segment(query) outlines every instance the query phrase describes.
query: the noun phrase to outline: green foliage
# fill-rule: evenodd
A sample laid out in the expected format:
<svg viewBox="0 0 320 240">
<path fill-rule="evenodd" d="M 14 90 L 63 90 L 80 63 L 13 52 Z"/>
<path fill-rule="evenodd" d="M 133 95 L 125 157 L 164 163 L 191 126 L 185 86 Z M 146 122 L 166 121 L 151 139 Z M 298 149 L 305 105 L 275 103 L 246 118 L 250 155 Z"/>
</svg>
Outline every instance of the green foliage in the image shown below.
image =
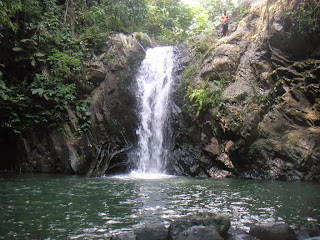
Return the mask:
<svg viewBox="0 0 320 240">
<path fill-rule="evenodd" d="M 0 98 L 5 101 L 8 100 L 9 97 L 8 97 L 7 93 L 9 89 L 7 87 L 4 81 L 3 80 L 3 75 L 1 71 L 0 72 Z"/>
<path fill-rule="evenodd" d="M 16 32 L 18 31 L 18 26 L 17 22 L 13 22 L 12 20 L 16 15 L 19 10 L 21 10 L 22 7 L 21 2 L 20 0 L 1 0 L 0 3 L 0 30 L 3 29 L 8 28 Z"/>
<path fill-rule="evenodd" d="M 226 10 L 228 14 L 229 13 L 233 12 L 235 10 L 235 6 L 232 0 L 228 0 L 224 1 L 220 0 L 202 0 L 202 4 L 204 5 L 210 16 L 210 19 L 215 27 L 221 23 L 221 16 L 223 15 L 223 11 Z"/>
<path fill-rule="evenodd" d="M 249 156 L 254 157 L 255 157 L 259 156 L 261 151 L 262 151 L 263 148 L 258 143 L 254 143 L 250 146 L 249 153 L 248 151 Z"/>
<path fill-rule="evenodd" d="M 212 99 L 212 94 L 210 90 L 208 88 L 194 89 L 193 88 L 189 86 L 188 91 L 189 89 L 189 98 L 192 103 L 192 101 L 196 104 L 192 105 L 197 108 L 196 116 L 200 116 L 199 115 L 201 111 L 204 107 L 209 107 L 209 106 L 214 104 L 214 102 Z"/>
<path fill-rule="evenodd" d="M 200 34 L 205 34 L 212 31 L 213 25 L 213 23 L 210 18 L 210 14 L 208 10 L 205 6 L 199 4 L 192 8 L 192 13 L 194 17 L 192 23 L 188 29 L 187 33 L 188 33 L 189 40 L 194 39 L 194 37 Z"/>
<path fill-rule="evenodd" d="M 1 119 L 2 127 L 12 128 L 13 132 L 20 133 L 27 131 L 40 124 L 48 124 L 54 126 L 67 120 L 66 106 L 74 107 L 78 118 L 79 132 L 85 132 L 90 128 L 91 116 L 88 106 L 89 101 L 83 100 L 77 101 L 77 93 L 75 84 L 69 84 L 62 81 L 53 82 L 49 79 L 37 73 L 35 80 L 28 87 L 24 84 L 27 90 L 27 94 L 22 92 L 21 89 L 15 86 L 8 86 L 8 85 L 3 78 L 3 75 L 0 71 L 0 103 L 5 114 L 5 118 Z"/>
<path fill-rule="evenodd" d="M 197 65 L 195 64 L 191 65 L 185 70 L 183 77 L 182 88 L 186 91 L 188 91 L 189 84 L 193 76 L 193 75 L 197 70 Z"/>
<path fill-rule="evenodd" d="M 192 69 L 189 67 L 185 70 L 184 75 L 184 82 L 188 82 L 190 77 L 192 73 Z"/>
<path fill-rule="evenodd" d="M 64 79 L 71 79 L 69 78 L 74 77 L 80 72 L 81 64 L 81 60 L 71 56 L 68 55 L 68 54 L 61 52 L 58 50 L 53 50 L 50 56 L 48 56 L 47 60 L 50 66 L 51 71 L 53 80 L 58 81 Z"/>
<path fill-rule="evenodd" d="M 136 1 L 128 0 L 116 0 L 108 1 L 104 0 L 102 5 L 106 6 L 106 11 L 110 17 L 110 26 L 114 31 L 129 30 L 136 30 L 140 26 L 141 26 L 143 22 L 147 20 L 148 13 L 147 2 L 144 0 L 134 0 Z"/>
<path fill-rule="evenodd" d="M 299 32 L 302 34 L 308 34 L 312 33 L 319 32 L 320 26 L 320 5 L 312 1 L 306 0 L 301 1 L 301 2 L 297 11 L 293 13 L 294 15 L 294 19 L 297 23 L 297 27 Z"/>
<path fill-rule="evenodd" d="M 80 129 L 77 130 L 80 132 L 84 132 L 88 131 L 89 128 L 91 123 L 91 113 L 88 105 L 89 105 L 90 102 L 87 100 L 79 100 L 76 104 L 76 114 L 78 118 L 78 124 L 80 128 Z"/>
<path fill-rule="evenodd" d="M 227 83 L 223 78 L 222 80 L 218 81 L 216 81 L 212 84 L 210 85 L 208 80 L 198 88 L 193 88 L 190 86 L 188 87 L 188 91 L 187 95 L 190 101 L 194 103 L 192 107 L 191 111 L 195 112 L 196 117 L 198 117 L 202 111 L 207 110 L 207 109 L 217 107 L 220 103 L 220 98 Z"/>
<path fill-rule="evenodd" d="M 149 33 L 160 40 L 164 43 L 169 43 L 174 44 L 186 39 L 187 35 L 187 31 L 189 27 L 192 23 L 194 16 L 191 8 L 183 4 L 179 1 L 173 0 L 149 0 L 149 18 L 150 20 L 146 22 L 145 27 L 148 33 Z"/>
<path fill-rule="evenodd" d="M 220 10 L 211 8 L 207 5 L 191 8 L 180 1 L 171 0 L 73 0 L 73 5 L 70 0 L 0 0 L 0 46 L 2 51 L 0 57 L 0 92 L 1 120 L 2 126 L 10 127 L 16 132 L 23 132 L 32 130 L 42 124 L 56 126 L 68 120 L 67 108 L 73 110 L 78 118 L 79 131 L 85 131 L 89 129 L 90 123 L 90 112 L 88 106 L 87 96 L 82 93 L 80 86 L 83 79 L 83 72 L 82 63 L 86 60 L 94 58 L 100 50 L 109 35 L 115 32 L 126 32 L 143 31 L 164 43 L 176 44 L 188 38 L 192 39 L 197 34 L 210 32 L 213 26 L 212 22 L 214 17 L 221 15 Z M 208 85 L 208 90 L 195 89 L 190 92 L 190 98 L 200 110 L 216 104 L 216 98 L 219 94 L 219 83 Z M 206 37 L 203 41 L 194 41 L 194 47 L 200 53 L 204 53 L 210 46 Z M 204 2 L 221 6 L 222 0 L 209 0 Z M 143 43 L 143 35 L 135 34 L 136 38 Z M 108 60 L 114 61 L 111 53 Z"/>
<path fill-rule="evenodd" d="M 1 113 L 0 117 L 1 121 L 1 127 L 12 128 L 13 132 L 18 133 L 22 132 L 28 127 L 30 123 L 30 119 L 40 122 L 39 118 L 35 118 L 30 114 L 25 113 L 26 108 L 35 107 L 37 106 L 30 104 L 32 103 L 31 99 L 22 92 L 21 89 L 15 86 L 10 86 L 3 76 L 2 72 L 0 72 L 0 99 Z"/>
<path fill-rule="evenodd" d="M 202 34 L 189 39 L 188 44 L 189 42 L 189 44 L 197 54 L 199 58 L 200 57 L 203 56 L 208 50 L 213 48 L 215 45 L 216 39 L 212 33 L 205 33 L 207 34 Z"/>
<path fill-rule="evenodd" d="M 239 8 L 238 6 L 239 10 L 239 15 L 241 19 L 245 17 L 247 14 L 248 16 L 249 11 L 248 7 L 247 7 L 243 4 L 242 0 L 239 0 Z"/>
<path fill-rule="evenodd" d="M 53 103 L 55 110 L 59 111 L 64 109 L 65 106 L 73 102 L 76 98 L 75 94 L 76 94 L 75 88 L 75 84 L 67 84 L 62 81 L 58 81 L 54 82 L 46 78 L 39 74 L 36 74 L 36 80 L 30 85 L 30 89 L 32 93 L 32 95 L 37 95 L 42 98 L 43 98 L 47 101 L 51 101 Z"/>
</svg>

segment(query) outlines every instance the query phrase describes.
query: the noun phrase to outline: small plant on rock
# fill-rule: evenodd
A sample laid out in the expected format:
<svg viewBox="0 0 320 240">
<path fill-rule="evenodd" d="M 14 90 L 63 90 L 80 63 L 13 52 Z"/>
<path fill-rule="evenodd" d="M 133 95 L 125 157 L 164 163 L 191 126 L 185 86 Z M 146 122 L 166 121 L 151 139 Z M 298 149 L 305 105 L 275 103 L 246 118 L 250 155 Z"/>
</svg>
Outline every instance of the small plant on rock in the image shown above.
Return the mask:
<svg viewBox="0 0 320 240">
<path fill-rule="evenodd" d="M 188 87 L 188 91 L 187 95 L 190 101 L 194 103 L 191 107 L 197 117 L 200 115 L 201 111 L 216 107 L 220 104 L 220 98 L 223 92 L 225 86 L 227 82 L 223 79 L 219 81 L 214 81 L 214 83 L 213 84 L 209 84 L 209 80 L 208 80 L 197 88 L 194 88 L 190 86 Z"/>
</svg>

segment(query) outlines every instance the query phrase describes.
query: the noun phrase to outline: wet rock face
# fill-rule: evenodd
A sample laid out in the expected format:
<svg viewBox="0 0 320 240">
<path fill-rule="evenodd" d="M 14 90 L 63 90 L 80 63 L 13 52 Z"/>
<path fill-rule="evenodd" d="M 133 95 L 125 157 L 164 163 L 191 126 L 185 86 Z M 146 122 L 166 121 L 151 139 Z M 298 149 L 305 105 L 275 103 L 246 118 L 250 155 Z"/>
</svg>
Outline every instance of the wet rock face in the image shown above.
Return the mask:
<svg viewBox="0 0 320 240">
<path fill-rule="evenodd" d="M 22 149 L 26 156 L 21 166 L 21 171 L 58 172 L 84 174 L 91 176 L 101 176 L 107 171 L 111 173 L 125 170 L 128 165 L 126 155 L 135 141 L 136 135 L 137 116 L 135 110 L 135 103 L 134 78 L 138 68 L 145 55 L 145 48 L 153 44 L 148 36 L 142 33 L 135 33 L 131 35 L 118 34 L 112 35 L 105 43 L 96 59 L 84 63 L 86 82 L 78 83 L 90 103 L 91 125 L 87 133 L 78 132 L 78 120 L 75 113 L 68 107 L 67 110 L 70 122 L 56 129 L 41 129 L 37 132 L 22 136 L 23 145 Z"/>
<path fill-rule="evenodd" d="M 320 177 L 319 147 L 320 99 L 320 67 L 319 42 L 313 41 L 316 35 L 304 35 L 295 30 L 293 20 L 284 15 L 278 1 L 258 1 L 247 1 L 250 11 L 248 15 L 240 21 L 235 31 L 228 36 L 215 41 L 213 46 L 200 60 L 194 59 L 188 66 L 192 73 L 186 80 L 190 86 L 195 87 L 202 84 L 209 79 L 209 87 L 211 82 L 225 79 L 230 83 L 224 88 L 220 99 L 221 103 L 219 107 L 203 110 L 198 117 L 185 107 L 194 103 L 184 100 L 180 104 L 182 111 L 178 119 L 178 128 L 176 136 L 176 146 L 173 156 L 175 165 L 174 172 L 178 174 L 197 176 L 221 177 L 238 176 L 249 178 L 266 178 L 292 181 L 296 180 L 319 181 Z M 287 10 L 293 12 L 297 10 L 300 0 L 282 2 Z M 303 47 L 302 42 L 308 43 L 308 47 Z M 177 158 L 186 159 L 184 164 Z"/>
</svg>

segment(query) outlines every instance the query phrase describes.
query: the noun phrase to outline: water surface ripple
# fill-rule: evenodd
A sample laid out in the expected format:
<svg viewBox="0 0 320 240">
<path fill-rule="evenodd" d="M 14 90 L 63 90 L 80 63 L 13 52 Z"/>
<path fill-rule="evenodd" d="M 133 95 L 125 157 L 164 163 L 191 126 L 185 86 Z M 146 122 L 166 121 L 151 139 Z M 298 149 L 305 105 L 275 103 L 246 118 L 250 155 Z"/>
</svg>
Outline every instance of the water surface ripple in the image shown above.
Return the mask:
<svg viewBox="0 0 320 240">
<path fill-rule="evenodd" d="M 202 211 L 221 212 L 229 215 L 232 219 L 232 226 L 247 230 L 251 224 L 273 221 L 282 221 L 295 226 L 308 221 L 320 220 L 320 184 L 316 183 L 268 181 L 260 180 L 244 180 L 228 179 L 222 180 L 179 178 L 151 179 L 109 178 L 97 178 L 91 179 L 74 176 L 40 175 L 10 175 L 0 175 L 0 239 L 97 239 L 110 236 L 114 232 L 140 226 L 145 223 L 162 222 L 168 225 L 173 220 L 183 215 Z"/>
</svg>

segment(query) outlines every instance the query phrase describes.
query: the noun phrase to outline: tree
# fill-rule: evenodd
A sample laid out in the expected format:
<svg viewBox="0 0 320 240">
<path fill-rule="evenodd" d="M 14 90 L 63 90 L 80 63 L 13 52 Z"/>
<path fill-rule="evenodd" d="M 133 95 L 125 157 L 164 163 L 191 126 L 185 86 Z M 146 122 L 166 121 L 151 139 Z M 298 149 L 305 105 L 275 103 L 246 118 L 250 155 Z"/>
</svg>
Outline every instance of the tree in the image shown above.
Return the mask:
<svg viewBox="0 0 320 240">
<path fill-rule="evenodd" d="M 21 9 L 22 7 L 21 1 L 19 0 L 3 0 L 1 1 L 0 2 L 0 31 L 2 31 L 8 28 L 16 32 L 18 31 L 18 27 L 16 15 Z"/>
<path fill-rule="evenodd" d="M 235 7 L 235 6 L 232 0 L 228 0 L 224 1 L 220 0 L 202 0 L 202 3 L 208 11 L 210 16 L 211 21 L 213 21 L 215 25 L 219 24 L 220 23 L 220 19 L 222 15 L 224 10 L 231 13 L 234 11 Z"/>
<path fill-rule="evenodd" d="M 168 42 L 178 42 L 186 38 L 187 36 L 186 32 L 191 24 L 194 17 L 192 9 L 186 5 L 182 4 L 180 1 L 170 0 L 149 0 L 149 19 L 151 20 L 146 23 L 146 30 L 154 36 L 158 36 L 161 39 Z"/>
<path fill-rule="evenodd" d="M 104 9 L 107 14 L 108 19 L 110 23 L 109 28 L 114 31 L 133 31 L 139 28 L 147 20 L 148 14 L 148 8 L 146 0 L 103 0 L 99 6 Z"/>
</svg>

